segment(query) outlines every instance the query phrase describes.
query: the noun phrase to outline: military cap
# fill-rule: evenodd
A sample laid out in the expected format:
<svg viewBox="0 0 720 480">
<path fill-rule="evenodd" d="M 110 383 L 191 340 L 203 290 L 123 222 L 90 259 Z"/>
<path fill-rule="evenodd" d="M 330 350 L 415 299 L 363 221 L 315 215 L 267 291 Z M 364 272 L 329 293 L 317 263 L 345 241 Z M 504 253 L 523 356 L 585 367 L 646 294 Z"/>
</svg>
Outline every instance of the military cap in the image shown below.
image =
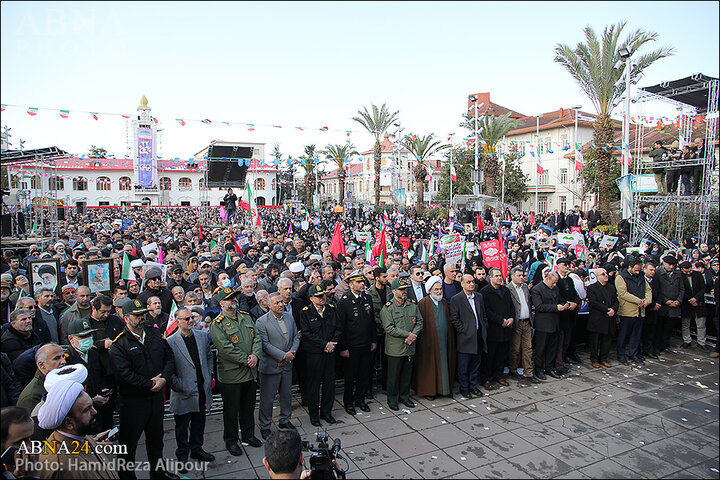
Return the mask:
<svg viewBox="0 0 720 480">
<path fill-rule="evenodd" d="M 392 281 L 391 288 L 393 290 L 403 290 L 409 288 L 409 287 L 408 283 L 401 279 L 397 279 Z"/>
<path fill-rule="evenodd" d="M 144 306 L 143 303 L 138 300 L 132 300 L 131 302 L 125 303 L 122 307 L 122 311 L 123 315 L 142 315 L 148 312 L 150 310 Z"/>
<path fill-rule="evenodd" d="M 322 285 L 311 285 L 308 291 L 308 295 L 311 296 L 315 296 L 320 297 L 325 295 L 325 291 Z"/>
<path fill-rule="evenodd" d="M 362 271 L 358 270 L 354 270 L 348 275 L 347 280 L 348 282 L 354 280 L 359 281 L 363 281 L 365 280 L 365 276 L 363 275 Z"/>
<path fill-rule="evenodd" d="M 98 329 L 91 328 L 91 324 L 87 318 L 77 318 L 69 323 L 67 331 L 68 335 L 86 336 Z"/>
<path fill-rule="evenodd" d="M 228 300 L 236 296 L 239 292 L 239 290 L 235 290 L 231 288 L 227 287 L 228 288 L 223 288 L 217 293 L 217 297 L 218 301 Z"/>
</svg>

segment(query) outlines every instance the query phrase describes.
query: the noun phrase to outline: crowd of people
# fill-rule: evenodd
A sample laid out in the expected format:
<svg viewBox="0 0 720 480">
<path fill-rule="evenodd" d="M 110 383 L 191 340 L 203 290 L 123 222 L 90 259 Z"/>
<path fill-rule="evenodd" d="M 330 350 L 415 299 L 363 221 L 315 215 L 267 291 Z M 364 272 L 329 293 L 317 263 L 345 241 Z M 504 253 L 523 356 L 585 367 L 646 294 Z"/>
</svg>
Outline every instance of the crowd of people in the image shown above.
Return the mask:
<svg viewBox="0 0 720 480">
<path fill-rule="evenodd" d="M 718 334 L 719 246 L 689 238 L 672 251 L 645 239 L 640 250 L 628 244 L 629 232 L 620 224 L 611 246 L 592 230 L 603 222 L 596 207 L 584 213 L 577 206 L 568 212 L 510 214 L 487 209 L 483 215 L 459 211 L 454 222 L 386 212 L 321 213 L 308 221 L 304 211 L 274 210 L 262 214 L 262 227 L 245 227 L 242 211 L 234 211 L 228 227 L 215 209 L 200 215 L 199 209 L 94 209 L 58 222 L 59 240 L 44 247 L 33 245 L 24 251 L 3 248 L 1 268 L 2 451 L 34 438 L 87 444 L 86 463 L 110 461 L 97 447 L 117 443 L 118 468 L 85 473 L 90 478 L 135 478 L 137 444 L 143 432 L 151 478 L 175 478 L 189 468 L 188 461 L 213 462 L 215 457 L 203 449 L 206 417 L 218 393 L 222 399 L 223 441 L 230 455 L 243 456 L 243 446 L 257 449 L 279 432 L 292 431 L 292 385 L 297 385 L 313 426 L 334 425 L 336 378 L 343 378 L 342 408 L 350 415 L 370 411 L 382 390 L 389 409 L 415 408 L 413 395 L 433 399 L 439 396 L 480 397 L 500 386 L 521 388 L 567 375 L 569 365 L 587 362 L 594 368 L 635 365 L 675 352 L 672 329 L 680 328 L 682 349 L 695 348 L 717 358 L 707 342 L 708 325 Z M 2 461 L 7 474 L 75 479 L 67 454 L 40 452 L 35 472 L 25 466 L 35 453 L 19 450 Z M 469 244 L 501 238 L 507 264 L 488 266 L 479 250 L 468 249 L 460 262 L 449 262 L 436 240 L 459 229 Z M 56 258 L 61 266 L 55 288 L 30 284 L 29 261 Z M 99 258 L 112 259 L 111 289 L 88 285 L 83 264 Z M 165 409 L 174 415 L 177 469 L 163 462 Z M 375 239 L 383 223 L 387 244 L 379 257 L 367 252 L 365 238 Z M 579 232 L 583 250 L 561 243 L 558 233 Z M 276 431 L 272 427 L 275 401 L 279 405 Z M 297 455 L 287 468 L 297 468 Z"/>
</svg>

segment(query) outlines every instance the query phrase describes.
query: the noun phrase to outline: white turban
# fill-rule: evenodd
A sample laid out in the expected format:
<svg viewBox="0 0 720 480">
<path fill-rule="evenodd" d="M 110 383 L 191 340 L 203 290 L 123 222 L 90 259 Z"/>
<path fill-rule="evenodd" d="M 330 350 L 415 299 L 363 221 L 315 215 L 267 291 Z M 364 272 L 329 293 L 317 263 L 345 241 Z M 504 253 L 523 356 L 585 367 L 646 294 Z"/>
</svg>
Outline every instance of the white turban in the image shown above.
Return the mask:
<svg viewBox="0 0 720 480">
<path fill-rule="evenodd" d="M 302 262 L 295 262 L 290 264 L 289 268 L 290 272 L 294 273 L 298 273 L 303 272 L 305 268 Z"/>
<path fill-rule="evenodd" d="M 44 383 L 44 388 L 48 393 L 54 385 L 63 380 L 68 380 L 83 384 L 82 383 L 87 379 L 88 372 L 85 366 L 81 364 L 73 364 L 57 368 L 49 372 L 46 376 Z"/>
<path fill-rule="evenodd" d="M 425 284 L 426 292 L 430 292 L 431 288 L 433 287 L 435 283 L 441 283 L 442 279 L 438 276 L 431 276 L 426 282 Z"/>
<path fill-rule="evenodd" d="M 57 250 L 59 246 L 62 246 L 64 249 L 65 247 L 64 243 L 60 242 L 58 242 L 54 245 L 54 249 Z"/>
<path fill-rule="evenodd" d="M 143 260 L 139 259 L 136 259 L 130 262 L 131 269 L 132 268 L 137 268 L 145 266 Z"/>
<path fill-rule="evenodd" d="M 53 430 L 60 426 L 68 414 L 77 399 L 83 391 L 83 386 L 79 383 L 69 380 L 61 380 L 53 385 L 49 392 L 43 405 L 39 410 L 38 415 L 38 424 L 40 428 L 47 430 Z"/>
</svg>

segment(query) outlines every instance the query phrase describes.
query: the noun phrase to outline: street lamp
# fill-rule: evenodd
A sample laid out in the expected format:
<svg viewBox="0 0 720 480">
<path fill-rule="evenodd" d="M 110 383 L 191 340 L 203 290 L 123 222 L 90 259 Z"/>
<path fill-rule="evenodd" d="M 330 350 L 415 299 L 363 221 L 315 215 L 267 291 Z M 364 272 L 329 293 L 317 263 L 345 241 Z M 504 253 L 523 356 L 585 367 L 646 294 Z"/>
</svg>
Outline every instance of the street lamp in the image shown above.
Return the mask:
<svg viewBox="0 0 720 480">
<path fill-rule="evenodd" d="M 624 104 L 625 108 L 622 127 L 622 177 L 629 175 L 629 160 L 630 156 L 629 133 L 630 88 L 631 52 L 627 47 L 623 47 L 618 50 L 619 55 L 625 62 L 625 100 Z M 628 218 L 631 214 L 630 200 L 621 188 L 621 201 L 623 218 Z"/>
<path fill-rule="evenodd" d="M 539 114 L 533 115 L 536 119 L 536 152 L 537 156 L 535 172 L 535 213 L 538 213 L 539 191 L 539 177 L 538 166 L 540 162 L 539 136 L 539 119 L 544 115 L 541 113 Z"/>
<path fill-rule="evenodd" d="M 582 105 L 574 105 L 570 107 L 574 112 L 574 122 L 573 145 L 573 154 L 574 152 L 573 161 L 573 206 L 575 205 L 577 193 L 577 163 L 575 157 L 577 157 L 577 147 L 578 115 L 579 111 L 582 107 Z M 579 200 L 582 202 L 583 198 Z"/>
<path fill-rule="evenodd" d="M 450 140 L 450 153 L 449 157 L 450 161 L 450 168 L 449 172 L 450 180 L 450 208 L 449 212 L 451 212 L 453 207 L 453 183 L 452 179 L 453 165 L 453 144 L 455 133 L 449 133 L 448 136 Z"/>
<path fill-rule="evenodd" d="M 480 185 L 479 187 L 480 179 L 479 161 L 478 146 L 479 140 L 477 120 L 478 122 L 478 109 L 485 105 L 484 102 L 478 104 L 478 95 L 471 95 L 469 98 L 474 105 L 474 129 L 475 141 L 474 139 L 475 147 L 475 181 L 474 183 L 476 187 L 474 193 L 479 195 L 480 191 Z"/>
</svg>

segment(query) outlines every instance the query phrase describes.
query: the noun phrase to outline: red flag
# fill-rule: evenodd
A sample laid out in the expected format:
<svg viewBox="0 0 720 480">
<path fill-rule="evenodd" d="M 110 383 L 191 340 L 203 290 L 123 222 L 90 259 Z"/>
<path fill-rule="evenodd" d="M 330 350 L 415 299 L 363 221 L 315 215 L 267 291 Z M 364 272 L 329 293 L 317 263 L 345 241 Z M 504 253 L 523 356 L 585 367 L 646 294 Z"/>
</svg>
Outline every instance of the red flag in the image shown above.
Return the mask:
<svg viewBox="0 0 720 480">
<path fill-rule="evenodd" d="M 346 256 L 346 252 L 341 232 L 341 227 L 340 222 L 336 222 L 334 227 L 334 231 L 329 248 L 330 253 L 332 254 L 335 259 L 341 253 Z"/>
<path fill-rule="evenodd" d="M 529 222 L 534 225 L 535 223 L 534 213 L 532 212 L 531 211 L 529 218 Z"/>
<path fill-rule="evenodd" d="M 500 267 L 503 278 L 504 281 L 507 277 L 508 269 L 507 254 L 505 249 L 504 242 L 502 237 L 501 228 L 498 228 L 498 247 L 501 252 L 500 259 Z"/>
<path fill-rule="evenodd" d="M 199 239 L 202 240 L 204 239 L 204 237 L 201 226 L 199 223 Z"/>
<path fill-rule="evenodd" d="M 384 224 L 380 233 L 376 239 L 376 242 L 372 249 L 372 256 L 377 257 L 387 256 L 387 248 L 386 239 L 385 226 Z"/>
<path fill-rule="evenodd" d="M 230 232 L 231 238 L 235 248 L 235 252 L 238 253 L 240 253 L 242 256 L 242 250 L 240 246 L 238 244 L 235 237 L 235 236 L 231 229 Z"/>
<path fill-rule="evenodd" d="M 484 225 L 481 218 L 479 213 L 477 213 L 477 227 L 478 231 L 480 231 L 484 230 Z"/>
<path fill-rule="evenodd" d="M 399 241 L 403 248 L 402 254 L 405 255 L 405 254 L 408 250 L 410 245 L 410 238 L 408 237 L 399 237 Z"/>
</svg>

